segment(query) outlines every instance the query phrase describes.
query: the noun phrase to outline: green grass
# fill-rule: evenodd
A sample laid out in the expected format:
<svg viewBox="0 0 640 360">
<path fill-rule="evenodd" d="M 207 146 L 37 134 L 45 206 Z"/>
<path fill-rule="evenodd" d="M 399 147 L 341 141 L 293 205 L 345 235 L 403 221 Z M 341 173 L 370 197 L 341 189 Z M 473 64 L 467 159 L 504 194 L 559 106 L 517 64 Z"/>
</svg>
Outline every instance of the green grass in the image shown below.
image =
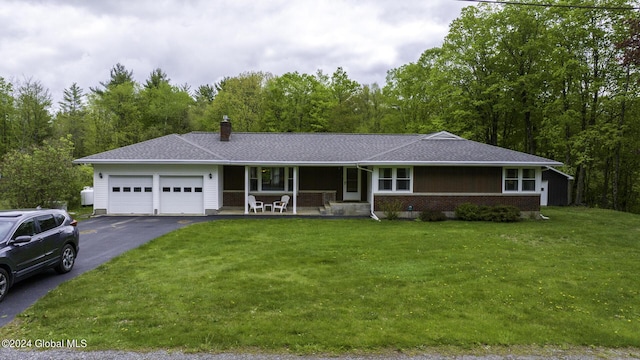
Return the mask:
<svg viewBox="0 0 640 360">
<path fill-rule="evenodd" d="M 0 330 L 1 338 L 42 338 L 87 339 L 88 350 L 105 349 L 207 351 L 252 351 L 312 353 L 415 351 L 436 347 L 472 349 L 484 346 L 640 347 L 640 216 L 594 209 L 568 208 L 543 211 L 551 220 L 505 224 L 451 221 L 436 223 L 361 220 L 261 219 L 218 221 L 196 224 L 161 237 L 59 287 L 18 317 L 16 321 Z"/>
</svg>

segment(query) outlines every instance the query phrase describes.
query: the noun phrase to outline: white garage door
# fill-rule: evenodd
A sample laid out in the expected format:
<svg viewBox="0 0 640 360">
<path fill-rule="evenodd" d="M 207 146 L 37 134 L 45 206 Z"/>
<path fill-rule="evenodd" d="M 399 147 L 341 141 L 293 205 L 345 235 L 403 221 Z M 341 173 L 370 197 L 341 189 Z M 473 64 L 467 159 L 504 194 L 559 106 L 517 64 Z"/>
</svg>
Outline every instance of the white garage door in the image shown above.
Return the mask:
<svg viewBox="0 0 640 360">
<path fill-rule="evenodd" d="M 109 176 L 109 213 L 116 214 L 152 214 L 153 210 L 153 194 L 152 189 L 153 183 L 152 176 Z"/>
<path fill-rule="evenodd" d="M 203 176 L 186 177 L 168 176 L 160 176 L 160 212 L 163 214 L 204 214 L 203 183 Z"/>
</svg>

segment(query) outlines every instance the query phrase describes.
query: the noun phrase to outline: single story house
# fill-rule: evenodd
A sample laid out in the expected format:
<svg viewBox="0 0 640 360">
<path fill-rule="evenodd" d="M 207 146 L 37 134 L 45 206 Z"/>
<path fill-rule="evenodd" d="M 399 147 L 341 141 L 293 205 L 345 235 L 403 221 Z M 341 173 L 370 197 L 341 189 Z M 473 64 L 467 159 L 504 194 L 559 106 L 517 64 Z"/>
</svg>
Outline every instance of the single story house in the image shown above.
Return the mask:
<svg viewBox="0 0 640 360">
<path fill-rule="evenodd" d="M 212 215 L 228 208 L 242 209 L 249 214 L 248 197 L 252 195 L 266 203 L 278 200 L 284 193 L 292 197 L 286 211 L 295 214 L 303 207 L 333 206 L 333 213 L 348 214 L 343 205 L 359 206 L 365 214 L 382 215 L 385 202 L 398 201 L 403 210 L 416 212 L 429 209 L 442 211 L 451 215 L 457 205 L 468 202 L 489 205 L 503 204 L 517 206 L 524 213 L 540 211 L 543 170 L 562 163 L 537 156 L 468 140 L 444 131 L 428 134 L 255 133 L 231 133 L 231 123 L 225 120 L 221 124 L 220 133 L 194 132 L 181 135 L 173 134 L 78 159 L 74 162 L 92 164 L 94 168 L 94 213 L 99 214 L 190 214 Z"/>
</svg>

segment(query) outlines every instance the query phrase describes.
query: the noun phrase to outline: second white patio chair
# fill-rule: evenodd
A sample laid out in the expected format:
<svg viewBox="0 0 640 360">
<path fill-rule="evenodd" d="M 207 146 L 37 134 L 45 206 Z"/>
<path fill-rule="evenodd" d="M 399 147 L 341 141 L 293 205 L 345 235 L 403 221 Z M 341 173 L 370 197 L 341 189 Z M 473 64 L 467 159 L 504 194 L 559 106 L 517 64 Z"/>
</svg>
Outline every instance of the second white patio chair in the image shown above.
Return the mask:
<svg viewBox="0 0 640 360">
<path fill-rule="evenodd" d="M 286 211 L 286 208 L 290 199 L 290 196 L 288 195 L 283 195 L 280 201 L 275 201 L 273 204 L 273 211 L 275 212 L 276 209 L 280 209 L 280 213 L 282 213 L 284 211 Z"/>
</svg>

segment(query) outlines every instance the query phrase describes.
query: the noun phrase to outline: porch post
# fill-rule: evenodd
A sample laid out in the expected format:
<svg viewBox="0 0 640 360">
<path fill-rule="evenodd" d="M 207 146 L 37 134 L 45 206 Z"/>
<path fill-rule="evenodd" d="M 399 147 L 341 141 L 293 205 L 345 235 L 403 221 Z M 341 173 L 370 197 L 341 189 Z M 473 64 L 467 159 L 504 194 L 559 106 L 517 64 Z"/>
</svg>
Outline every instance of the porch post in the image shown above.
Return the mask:
<svg viewBox="0 0 640 360">
<path fill-rule="evenodd" d="M 297 214 L 297 205 L 298 185 L 298 166 L 294 166 L 293 169 L 293 215 Z"/>
<path fill-rule="evenodd" d="M 249 214 L 248 201 L 250 182 L 250 177 L 249 179 L 250 173 L 250 168 L 249 166 L 245 166 L 245 179 L 244 190 L 245 188 L 244 197 L 244 214 Z"/>
</svg>

